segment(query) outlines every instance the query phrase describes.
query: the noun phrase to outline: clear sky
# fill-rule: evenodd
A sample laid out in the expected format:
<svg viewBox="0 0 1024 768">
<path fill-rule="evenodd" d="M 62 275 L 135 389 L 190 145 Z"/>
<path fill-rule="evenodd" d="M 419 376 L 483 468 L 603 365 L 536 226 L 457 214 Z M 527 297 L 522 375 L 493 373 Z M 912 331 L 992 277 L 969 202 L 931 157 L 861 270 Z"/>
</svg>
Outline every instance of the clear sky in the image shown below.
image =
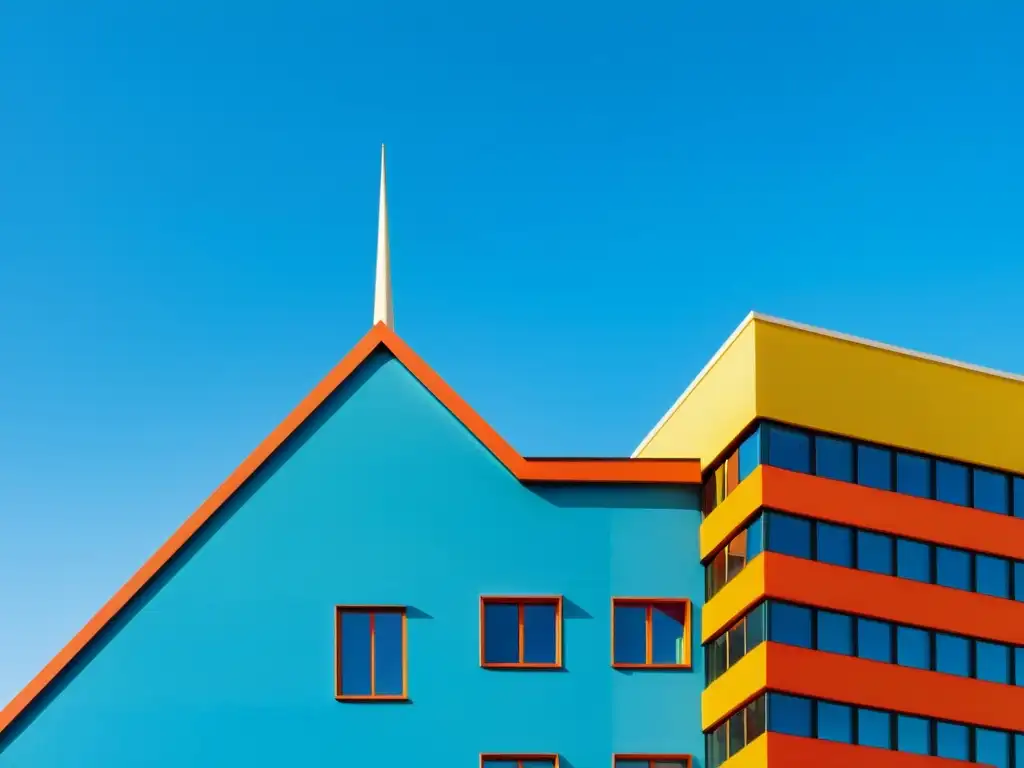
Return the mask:
<svg viewBox="0 0 1024 768">
<path fill-rule="evenodd" d="M 23 686 L 370 326 L 380 141 L 388 144 L 396 330 L 512 444 L 525 454 L 627 455 L 750 309 L 989 366 L 1023 372 L 1024 200 L 1024 3 L 926 0 L 555 2 L 174 2 L 8 0 L 0 15 L 0 695 L 5 702 Z"/>
</svg>

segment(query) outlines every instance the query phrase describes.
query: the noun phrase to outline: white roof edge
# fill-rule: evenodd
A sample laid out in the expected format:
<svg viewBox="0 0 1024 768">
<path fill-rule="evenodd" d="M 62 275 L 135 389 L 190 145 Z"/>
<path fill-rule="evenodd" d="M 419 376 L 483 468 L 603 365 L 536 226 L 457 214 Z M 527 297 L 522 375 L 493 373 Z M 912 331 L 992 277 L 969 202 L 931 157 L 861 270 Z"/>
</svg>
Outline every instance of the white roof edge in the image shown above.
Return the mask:
<svg viewBox="0 0 1024 768">
<path fill-rule="evenodd" d="M 926 353 L 916 351 L 818 327 L 778 318 L 752 311 L 744 319 L 666 413 L 645 437 L 630 457 L 635 458 L 644 449 L 729 348 L 746 326 L 755 320 L 831 338 L 842 341 L 893 353 L 920 360 L 969 371 L 1010 381 L 1024 383 L 1024 375 L 1014 374 Z"/>
</svg>

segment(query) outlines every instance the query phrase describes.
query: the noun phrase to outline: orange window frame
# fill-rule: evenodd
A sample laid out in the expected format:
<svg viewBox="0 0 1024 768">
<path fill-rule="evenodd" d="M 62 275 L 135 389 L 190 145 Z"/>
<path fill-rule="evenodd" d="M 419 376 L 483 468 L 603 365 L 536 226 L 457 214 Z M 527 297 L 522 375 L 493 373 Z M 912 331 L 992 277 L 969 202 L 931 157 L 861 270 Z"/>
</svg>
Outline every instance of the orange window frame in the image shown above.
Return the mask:
<svg viewBox="0 0 1024 768">
<path fill-rule="evenodd" d="M 611 660 L 613 669 L 643 669 L 690 670 L 692 665 L 692 604 L 689 598 L 655 598 L 633 597 L 613 597 L 612 602 L 611 625 Z M 644 663 L 628 662 L 618 662 L 615 658 L 615 609 L 619 606 L 646 607 L 645 626 L 646 639 Z M 682 661 L 678 663 L 653 663 L 653 616 L 654 608 L 670 607 L 682 612 L 683 620 Z"/>
<path fill-rule="evenodd" d="M 681 764 L 683 768 L 692 768 L 692 756 L 688 754 L 657 754 L 647 753 L 633 754 L 625 753 L 613 755 L 612 764 L 612 768 L 618 768 L 619 761 L 640 762 L 647 762 L 647 768 L 654 768 L 654 763 L 677 763 Z"/>
<path fill-rule="evenodd" d="M 551 753 L 537 753 L 533 754 L 525 753 L 481 753 L 480 758 L 480 768 L 484 768 L 486 762 L 491 761 L 497 761 L 510 763 L 514 762 L 517 768 L 524 768 L 523 762 L 550 762 L 553 768 L 559 768 L 559 755 Z"/>
<path fill-rule="evenodd" d="M 357 605 L 335 605 L 335 698 L 339 701 L 376 702 L 408 700 L 408 647 L 407 612 L 405 606 Z M 371 688 L 369 694 L 344 694 L 342 684 L 342 621 L 345 614 L 369 614 L 370 646 L 370 682 Z M 401 618 L 402 688 L 401 694 L 379 694 L 375 692 L 376 682 L 376 648 L 375 625 L 376 616 L 382 614 L 399 614 Z"/>
<path fill-rule="evenodd" d="M 563 596 L 480 596 L 480 667 L 494 669 L 560 669 L 563 664 L 562 646 L 563 642 Z M 486 606 L 503 604 L 518 606 L 518 648 L 519 660 L 515 662 L 487 662 L 485 655 L 486 629 Z M 525 647 L 525 610 L 528 605 L 552 605 L 555 610 L 555 662 L 528 662 L 524 661 Z"/>
</svg>

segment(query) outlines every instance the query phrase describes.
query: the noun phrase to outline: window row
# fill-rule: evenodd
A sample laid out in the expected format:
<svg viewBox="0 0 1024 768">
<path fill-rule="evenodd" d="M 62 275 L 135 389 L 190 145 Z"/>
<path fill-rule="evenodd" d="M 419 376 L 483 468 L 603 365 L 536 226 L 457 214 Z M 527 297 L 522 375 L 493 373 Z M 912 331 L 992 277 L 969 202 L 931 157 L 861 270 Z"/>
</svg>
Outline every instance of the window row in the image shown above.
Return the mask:
<svg viewBox="0 0 1024 768">
<path fill-rule="evenodd" d="M 1024 517 L 1024 478 L 1007 473 L 835 436 L 763 421 L 710 474 L 705 482 L 703 507 L 705 516 L 730 494 L 734 488 L 760 464 L 764 464 L 798 472 L 978 509 L 996 513 Z"/>
<path fill-rule="evenodd" d="M 481 754 L 481 768 L 559 768 L 559 756 L 555 754 Z M 620 754 L 613 757 L 614 768 L 691 768 L 692 760 L 690 755 L 664 754 Z"/>
<path fill-rule="evenodd" d="M 348 700 L 406 700 L 408 685 L 408 647 L 407 609 L 400 606 L 336 606 L 335 616 L 336 656 L 336 698 Z M 492 669 L 557 669 L 562 667 L 563 598 L 559 597 L 482 597 L 480 607 L 480 666 Z M 690 669 L 691 605 L 688 599 L 613 598 L 611 630 L 612 666 L 621 669 Z"/>
<path fill-rule="evenodd" d="M 765 509 L 730 540 L 708 563 L 705 570 L 707 599 L 713 597 L 761 551 L 770 551 L 810 560 L 1002 598 L 1024 600 L 1024 563 L 996 556 L 973 552 L 791 515 Z"/>
<path fill-rule="evenodd" d="M 715 768 L 766 731 L 796 736 L 985 764 L 997 768 L 1024 768 L 1024 734 L 1014 733 L 897 713 L 769 692 L 751 703 L 706 735 L 707 768 Z"/>
<path fill-rule="evenodd" d="M 1004 684 L 1024 685 L 1024 648 L 1010 645 L 803 606 L 773 600 L 763 601 L 705 647 L 707 680 L 709 684 L 739 661 L 743 656 L 765 640 L 799 647 Z"/>
</svg>

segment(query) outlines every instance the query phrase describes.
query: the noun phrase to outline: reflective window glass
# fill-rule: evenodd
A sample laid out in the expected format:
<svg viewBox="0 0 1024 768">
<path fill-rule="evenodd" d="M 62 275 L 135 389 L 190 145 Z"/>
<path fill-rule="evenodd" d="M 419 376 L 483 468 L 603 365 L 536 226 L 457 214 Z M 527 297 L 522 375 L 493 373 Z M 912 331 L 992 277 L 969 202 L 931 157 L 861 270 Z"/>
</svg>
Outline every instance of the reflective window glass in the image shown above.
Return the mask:
<svg viewBox="0 0 1024 768">
<path fill-rule="evenodd" d="M 1020 647 L 1015 647 L 1013 651 L 1014 659 L 1014 669 L 1015 677 L 1014 684 L 1020 686 L 1024 686 L 1024 648 Z"/>
<path fill-rule="evenodd" d="M 817 702 L 817 738 L 834 742 L 853 743 L 853 711 L 851 707 L 844 705 L 825 702 Z"/>
<path fill-rule="evenodd" d="M 1016 733 L 1013 737 L 1014 746 L 1014 768 L 1024 768 L 1024 734 L 1020 733 Z"/>
<path fill-rule="evenodd" d="M 759 427 L 741 443 L 738 453 L 739 481 L 741 482 L 752 473 L 755 468 L 760 464 L 761 451 L 760 444 L 761 427 Z"/>
<path fill-rule="evenodd" d="M 897 664 L 902 666 L 913 667 L 926 670 L 931 668 L 931 642 L 929 633 L 925 630 L 909 627 L 901 626 L 896 629 L 897 639 Z"/>
<path fill-rule="evenodd" d="M 975 554 L 976 592 L 1006 599 L 1010 596 L 1010 563 L 1005 559 L 993 556 L 981 554 Z"/>
<path fill-rule="evenodd" d="M 724 549 L 716 554 L 711 561 L 705 568 L 707 595 L 709 599 L 719 592 L 726 583 L 726 550 Z"/>
<path fill-rule="evenodd" d="M 1017 561 L 1013 561 L 1013 596 L 1016 601 L 1024 601 L 1024 563 Z"/>
<path fill-rule="evenodd" d="M 849 440 L 818 435 L 815 439 L 815 468 L 816 474 L 826 478 L 848 482 L 853 482 L 854 478 L 853 445 Z"/>
<path fill-rule="evenodd" d="M 706 741 L 707 747 L 708 761 L 710 768 L 716 768 L 722 764 L 727 758 L 727 723 L 723 724 L 708 734 Z"/>
<path fill-rule="evenodd" d="M 936 583 L 943 586 L 969 591 L 971 590 L 970 555 L 965 551 L 936 546 L 935 550 L 936 554 Z"/>
<path fill-rule="evenodd" d="M 651 652 L 650 664 L 683 664 L 685 656 L 684 641 L 685 637 L 686 609 L 683 604 L 673 603 L 656 603 L 651 606 L 650 640 Z M 544 658 L 536 658 L 532 660 L 554 663 L 556 659 L 556 651 L 554 647 L 554 630 L 550 629 L 550 645 L 545 646 L 548 656 Z M 526 634 L 528 647 L 530 631 L 529 613 L 527 613 Z M 527 612 L 531 606 L 527 606 Z"/>
<path fill-rule="evenodd" d="M 860 658 L 889 663 L 893 662 L 892 635 L 892 625 L 886 622 L 863 618 L 857 618 L 857 654 Z"/>
<path fill-rule="evenodd" d="M 1024 517 L 1024 478 L 1018 477 L 1014 477 L 1012 483 L 1013 507 L 1013 515 L 1017 517 Z"/>
<path fill-rule="evenodd" d="M 854 619 L 850 616 L 819 609 L 817 613 L 817 648 L 821 651 L 847 655 L 853 655 L 854 627 Z"/>
<path fill-rule="evenodd" d="M 892 477 L 892 454 L 889 450 L 867 445 L 857 445 L 857 482 L 862 485 L 883 490 L 892 490 L 893 486 Z"/>
<path fill-rule="evenodd" d="M 865 708 L 859 708 L 857 714 L 857 744 L 886 749 L 892 749 L 890 718 L 889 713 Z"/>
<path fill-rule="evenodd" d="M 811 523 L 806 519 L 773 512 L 768 515 L 767 550 L 802 558 L 811 559 Z"/>
<path fill-rule="evenodd" d="M 745 708 L 746 714 L 746 728 L 748 743 L 752 741 L 764 733 L 766 728 L 765 706 L 766 698 L 763 694 L 749 703 Z"/>
<path fill-rule="evenodd" d="M 726 574 L 725 579 L 727 583 L 738 574 L 746 564 L 747 560 L 747 532 L 745 529 L 736 533 L 734 537 L 729 543 L 726 550 Z"/>
<path fill-rule="evenodd" d="M 975 728 L 975 762 L 998 768 L 1010 768 L 1009 757 L 1009 733 L 982 728 Z"/>
<path fill-rule="evenodd" d="M 976 677 L 981 680 L 1004 684 L 1010 684 L 1010 648 L 1006 645 L 978 640 L 980 641 L 975 641 L 975 653 Z"/>
<path fill-rule="evenodd" d="M 745 629 L 745 620 L 741 620 L 733 627 L 727 631 L 728 644 L 727 669 L 734 665 L 738 660 L 744 656 L 747 650 L 746 646 Z"/>
<path fill-rule="evenodd" d="M 969 470 L 963 465 L 937 460 L 935 464 L 936 482 L 936 498 L 943 502 L 965 506 L 969 505 Z"/>
<path fill-rule="evenodd" d="M 868 531 L 858 530 L 857 535 L 857 568 L 863 570 L 886 575 L 893 575 L 893 540 L 889 536 Z"/>
<path fill-rule="evenodd" d="M 982 510 L 1004 514 L 1009 513 L 1009 481 L 1007 476 L 1001 473 L 980 469 L 975 469 L 973 475 L 973 495 L 974 507 Z"/>
<path fill-rule="evenodd" d="M 746 744 L 745 727 L 745 713 L 742 709 L 732 715 L 728 720 L 728 748 L 730 756 L 734 755 L 740 751 Z"/>
<path fill-rule="evenodd" d="M 904 539 L 897 539 L 896 572 L 897 576 L 927 583 L 931 582 L 931 547 L 927 544 L 920 542 Z"/>
<path fill-rule="evenodd" d="M 896 492 L 928 499 L 931 495 L 932 474 L 932 462 L 928 459 L 917 455 L 902 453 L 897 453 L 896 462 Z"/>
<path fill-rule="evenodd" d="M 938 632 L 935 635 L 935 657 L 937 671 L 966 677 L 970 677 L 970 642 L 965 638 Z"/>
<path fill-rule="evenodd" d="M 769 428 L 768 447 L 768 465 L 803 473 L 809 473 L 811 464 L 811 438 L 807 433 L 786 427 L 771 424 Z"/>
<path fill-rule="evenodd" d="M 807 737 L 812 737 L 812 702 L 808 699 L 777 693 L 768 693 L 768 731 L 796 736 Z"/>
<path fill-rule="evenodd" d="M 936 750 L 937 756 L 952 759 L 967 761 L 970 755 L 970 734 L 967 726 L 939 721 L 936 726 Z"/>
<path fill-rule="evenodd" d="M 706 646 L 706 650 L 707 670 L 706 675 L 709 683 L 721 676 L 727 668 L 727 633 L 723 633 Z"/>
<path fill-rule="evenodd" d="M 773 602 L 768 605 L 769 631 L 769 640 L 785 644 L 806 648 L 810 648 L 812 644 L 812 614 L 811 609 L 801 606 Z"/>
<path fill-rule="evenodd" d="M 747 530 L 748 561 L 750 561 L 762 552 L 764 547 L 763 534 L 763 527 L 762 516 L 758 515 L 749 524 Z"/>
<path fill-rule="evenodd" d="M 613 613 L 613 635 L 614 641 L 613 648 L 614 662 L 618 664 L 647 664 L 647 634 L 648 630 L 646 606 L 638 604 L 622 603 L 614 606 Z M 488 628 L 490 627 L 490 617 L 487 618 Z"/>
<path fill-rule="evenodd" d="M 746 619 L 746 646 L 748 651 L 754 648 L 766 639 L 766 603 L 762 602 L 749 613 Z"/>
<path fill-rule="evenodd" d="M 854 539 L 853 530 L 847 527 L 818 521 L 816 525 L 817 545 L 816 559 L 821 562 L 846 567 L 853 567 L 853 543 Z"/>
<path fill-rule="evenodd" d="M 927 755 L 931 753 L 930 724 L 927 719 L 900 714 L 897 718 L 897 749 L 902 752 L 906 752 L 923 755 Z"/>
</svg>

